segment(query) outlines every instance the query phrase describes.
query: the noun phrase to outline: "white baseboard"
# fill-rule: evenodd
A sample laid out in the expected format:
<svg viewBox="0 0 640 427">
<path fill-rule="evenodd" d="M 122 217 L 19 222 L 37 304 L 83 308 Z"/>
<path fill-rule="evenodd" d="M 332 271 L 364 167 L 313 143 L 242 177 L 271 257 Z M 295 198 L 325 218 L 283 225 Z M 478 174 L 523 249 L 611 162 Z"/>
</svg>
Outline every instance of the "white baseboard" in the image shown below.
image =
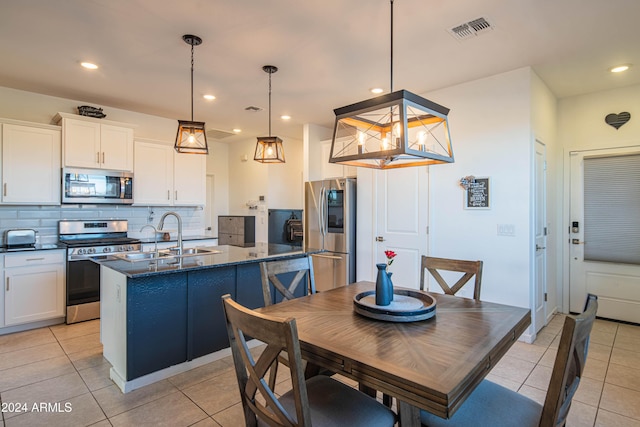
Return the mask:
<svg viewBox="0 0 640 427">
<path fill-rule="evenodd" d="M 132 380 L 127 381 L 112 367 L 110 370 L 110 378 L 124 394 L 134 390 L 165 379 L 170 377 L 207 364 L 231 355 L 231 348 L 226 348 L 216 352 L 160 370 Z M 261 345 L 263 343 L 255 339 L 246 343 L 251 348 Z"/>
</svg>

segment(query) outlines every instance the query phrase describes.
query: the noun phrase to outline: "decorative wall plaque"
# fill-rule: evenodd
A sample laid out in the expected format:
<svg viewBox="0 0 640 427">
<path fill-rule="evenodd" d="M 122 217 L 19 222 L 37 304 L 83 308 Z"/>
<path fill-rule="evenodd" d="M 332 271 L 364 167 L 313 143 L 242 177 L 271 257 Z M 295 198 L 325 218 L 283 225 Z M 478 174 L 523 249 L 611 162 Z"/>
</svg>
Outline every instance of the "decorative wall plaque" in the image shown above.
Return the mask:
<svg viewBox="0 0 640 427">
<path fill-rule="evenodd" d="M 605 118 L 605 122 L 609 125 L 617 129 L 618 129 L 629 121 L 631 116 L 629 112 L 621 112 L 618 114 L 612 113 L 607 115 Z"/>
<path fill-rule="evenodd" d="M 464 209 L 490 209 L 490 177 L 476 177 L 474 182 L 470 183 L 468 188 L 465 192 Z"/>
</svg>

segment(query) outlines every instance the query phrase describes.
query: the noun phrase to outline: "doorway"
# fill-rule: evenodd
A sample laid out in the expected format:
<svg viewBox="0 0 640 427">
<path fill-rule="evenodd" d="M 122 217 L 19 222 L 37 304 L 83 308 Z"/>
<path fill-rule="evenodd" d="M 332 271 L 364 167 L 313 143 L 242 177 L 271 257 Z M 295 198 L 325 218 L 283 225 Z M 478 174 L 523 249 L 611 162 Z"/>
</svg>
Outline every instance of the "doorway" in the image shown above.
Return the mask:
<svg viewBox="0 0 640 427">
<path fill-rule="evenodd" d="M 598 316 L 618 320 L 640 323 L 640 214 L 640 147 L 631 147 L 618 149 L 577 151 L 570 153 L 569 283 L 569 311 L 582 312 L 587 293 L 597 294 L 599 298 Z"/>
<path fill-rule="evenodd" d="M 535 173 L 535 208 L 534 222 L 535 244 L 534 255 L 535 259 L 533 307 L 533 318 L 536 334 L 546 323 L 547 315 L 546 292 L 547 285 L 546 281 L 547 273 L 547 253 L 546 249 L 547 245 L 546 192 L 546 146 L 541 141 L 535 140 L 535 159 L 534 163 Z"/>
<path fill-rule="evenodd" d="M 384 251 L 389 250 L 394 251 L 397 255 L 389 271 L 393 273 L 393 285 L 409 288 L 418 289 L 420 281 L 421 255 L 427 255 L 428 195 L 429 176 L 427 167 L 412 167 L 378 171 L 374 172 L 376 183 L 376 207 L 377 214 L 376 233 L 374 245 L 374 258 L 376 263 L 386 263 Z"/>
<path fill-rule="evenodd" d="M 214 197 L 214 187 L 215 179 L 214 175 L 208 174 L 206 176 L 206 202 L 204 210 L 204 218 L 205 234 L 214 236 L 218 236 L 217 223 L 216 217 L 217 217 L 214 207 L 215 198 Z"/>
</svg>

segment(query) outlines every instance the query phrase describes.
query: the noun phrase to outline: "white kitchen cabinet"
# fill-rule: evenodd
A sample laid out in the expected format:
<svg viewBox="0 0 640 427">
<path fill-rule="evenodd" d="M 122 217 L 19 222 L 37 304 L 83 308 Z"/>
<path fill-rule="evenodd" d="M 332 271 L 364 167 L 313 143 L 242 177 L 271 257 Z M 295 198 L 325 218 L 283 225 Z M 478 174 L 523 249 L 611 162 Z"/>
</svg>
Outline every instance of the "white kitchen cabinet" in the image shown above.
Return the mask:
<svg viewBox="0 0 640 427">
<path fill-rule="evenodd" d="M 65 250 L 48 250 L 44 251 L 21 252 L 5 255 L 4 284 L 4 326 L 8 326 L 61 317 L 65 316 Z"/>
<path fill-rule="evenodd" d="M 65 167 L 94 168 L 122 171 L 133 171 L 133 125 L 115 122 L 109 122 L 99 119 L 62 113 L 58 113 L 54 120 L 59 120 L 62 124 L 62 141 L 63 163 Z"/>
<path fill-rule="evenodd" d="M 174 205 L 206 205 L 206 156 L 199 154 L 178 153 L 174 151 Z"/>
<path fill-rule="evenodd" d="M 5 287 L 3 287 L 3 288 L 0 292 L 0 329 L 4 327 L 5 325 L 5 302 L 4 304 L 5 298 Z M 4 255 L 0 255 L 0 266 L 4 266 Z M 2 270 L 3 274 L 4 277 L 4 270 Z"/>
<path fill-rule="evenodd" d="M 174 150 L 172 145 L 142 141 L 135 141 L 134 180 L 134 204 L 139 205 L 182 206 L 201 206 L 206 204 L 206 156 L 193 154 L 178 153 Z"/>
<path fill-rule="evenodd" d="M 331 140 L 321 141 L 321 178 L 323 179 L 356 176 L 356 169 L 352 166 L 345 166 L 341 164 L 328 162 L 331 152 L 331 146 L 332 142 Z"/>
<path fill-rule="evenodd" d="M 61 169 L 60 165 L 61 133 L 59 128 L 51 126 L 41 127 L 3 123 L 2 128 L 2 204 L 23 204 L 60 205 L 60 179 Z"/>
</svg>

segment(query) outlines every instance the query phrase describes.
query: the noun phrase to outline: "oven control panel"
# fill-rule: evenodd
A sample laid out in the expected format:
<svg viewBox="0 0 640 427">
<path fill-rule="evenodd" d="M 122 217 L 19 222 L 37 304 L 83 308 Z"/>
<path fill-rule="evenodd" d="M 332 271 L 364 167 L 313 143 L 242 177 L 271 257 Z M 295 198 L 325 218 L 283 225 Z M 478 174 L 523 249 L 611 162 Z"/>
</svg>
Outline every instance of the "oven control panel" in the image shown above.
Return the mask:
<svg viewBox="0 0 640 427">
<path fill-rule="evenodd" d="M 82 247 L 68 248 L 67 256 L 76 258 L 79 256 L 83 256 L 90 257 L 96 255 L 127 252 L 139 251 L 141 250 L 141 246 L 140 242 L 135 244 L 119 245 L 93 246 L 95 247 Z"/>
</svg>

